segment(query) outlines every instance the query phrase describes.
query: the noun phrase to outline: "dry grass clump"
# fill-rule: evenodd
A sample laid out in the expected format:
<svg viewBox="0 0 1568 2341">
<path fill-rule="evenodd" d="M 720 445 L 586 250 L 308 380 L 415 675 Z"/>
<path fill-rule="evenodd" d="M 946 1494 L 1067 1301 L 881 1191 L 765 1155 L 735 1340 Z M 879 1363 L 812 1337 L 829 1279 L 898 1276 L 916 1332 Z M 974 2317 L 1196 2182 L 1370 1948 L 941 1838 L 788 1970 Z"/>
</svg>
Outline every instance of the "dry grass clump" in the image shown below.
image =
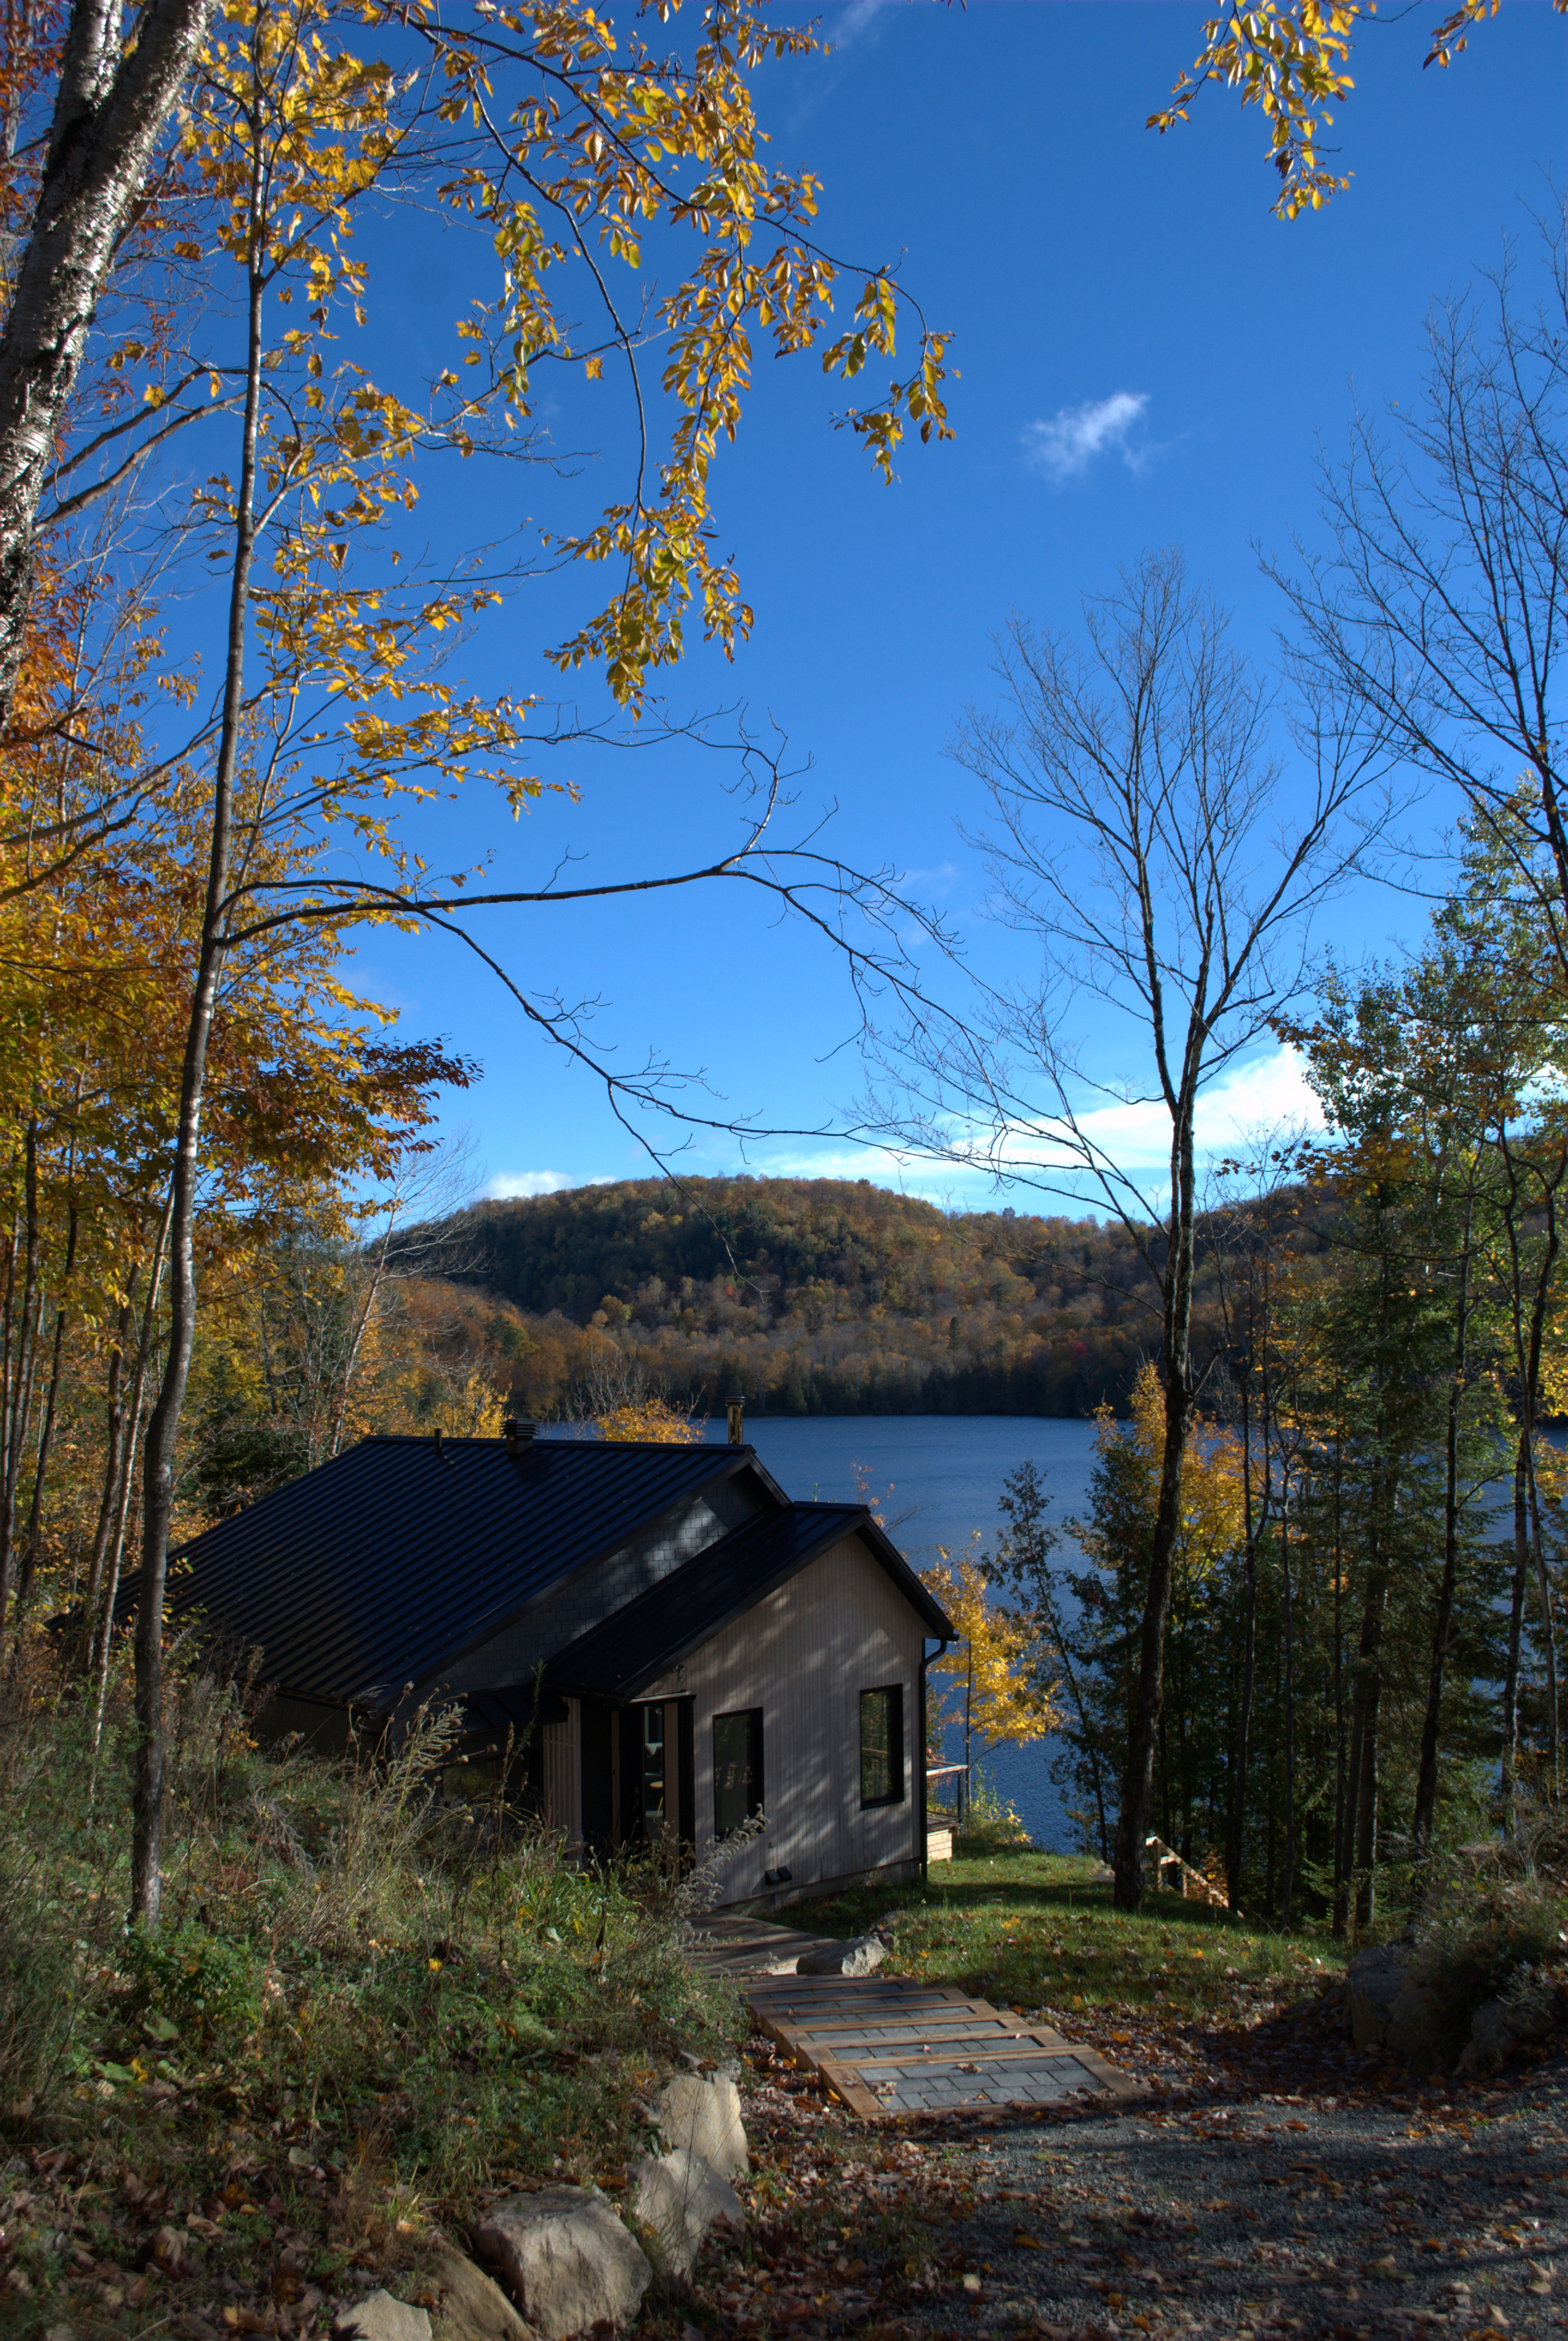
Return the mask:
<svg viewBox="0 0 1568 2341">
<path fill-rule="evenodd" d="M 1494 1998 L 1511 2004 L 1521 2037 L 1548 2034 L 1560 2025 L 1568 1998 L 1568 1883 L 1563 1875 L 1565 1818 L 1560 1808 L 1523 1807 L 1512 1833 L 1464 1843 L 1447 1855 L 1428 1880 L 1413 1916 L 1416 1976 L 1434 1992 L 1452 2046 L 1464 2043 L 1477 2010 Z"/>
<path fill-rule="evenodd" d="M 531 2175 L 611 2177 L 644 2146 L 647 2097 L 681 2051 L 727 2056 L 744 2027 L 737 1995 L 697 1975 L 683 1953 L 690 1888 L 582 1862 L 496 1789 L 467 1803 L 441 1794 L 454 1753 L 452 1723 L 427 1714 L 386 1763 L 268 1755 L 255 1744 L 253 1686 L 184 1647 L 169 1668 L 170 1781 L 164 1925 L 154 1938 L 126 1930 L 132 1737 L 128 1684 L 117 1659 L 96 1748 L 91 1700 L 46 1642 L 28 1642 L 0 1707 L 0 2171 L 33 2173 L 51 2155 L 113 2191 L 115 2172 L 136 2173 L 146 2196 L 124 2206 L 152 2291 L 114 2312 L 132 2331 L 160 2286 L 155 2197 L 219 2231 L 179 2227 L 193 2251 L 230 2269 L 274 2248 L 281 2218 L 313 2238 L 302 2267 L 282 2271 L 306 2292 L 411 2248 L 430 2217 L 459 2218 L 480 2189 Z M 73 2281 L 71 2252 L 26 2230 L 23 2214 L 0 2276 L 21 2332 L 47 2330 Z"/>
</svg>

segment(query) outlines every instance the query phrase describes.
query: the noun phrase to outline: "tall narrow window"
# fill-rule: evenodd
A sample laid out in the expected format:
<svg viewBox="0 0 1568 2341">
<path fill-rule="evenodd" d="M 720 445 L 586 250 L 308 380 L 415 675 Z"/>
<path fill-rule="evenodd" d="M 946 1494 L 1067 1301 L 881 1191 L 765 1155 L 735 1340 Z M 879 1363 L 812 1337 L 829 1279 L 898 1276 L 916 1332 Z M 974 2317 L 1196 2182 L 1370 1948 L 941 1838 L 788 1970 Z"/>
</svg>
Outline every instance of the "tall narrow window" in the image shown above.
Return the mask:
<svg viewBox="0 0 1568 2341">
<path fill-rule="evenodd" d="M 641 1747 L 640 1750 L 642 1830 L 645 1837 L 656 1843 L 660 1842 L 666 1827 L 667 1756 L 665 1731 L 666 1708 L 661 1702 L 641 1708 Z"/>
<path fill-rule="evenodd" d="M 899 1685 L 861 1691 L 859 1700 L 860 1731 L 860 1801 L 863 1808 L 902 1803 L 905 1798 L 903 1687 Z"/>
<path fill-rule="evenodd" d="M 763 1807 L 763 1750 L 762 1709 L 756 1708 L 715 1716 L 713 1725 L 715 1836 L 721 1840 Z"/>
</svg>

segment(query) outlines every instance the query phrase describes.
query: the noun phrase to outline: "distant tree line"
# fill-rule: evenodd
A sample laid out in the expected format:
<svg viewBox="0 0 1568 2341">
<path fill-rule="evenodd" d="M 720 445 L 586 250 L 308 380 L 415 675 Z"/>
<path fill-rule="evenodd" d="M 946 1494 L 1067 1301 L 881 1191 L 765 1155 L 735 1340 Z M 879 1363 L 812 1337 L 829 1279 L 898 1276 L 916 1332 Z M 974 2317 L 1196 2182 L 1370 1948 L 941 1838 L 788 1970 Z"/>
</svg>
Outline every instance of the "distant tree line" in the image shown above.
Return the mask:
<svg viewBox="0 0 1568 2341">
<path fill-rule="evenodd" d="M 730 1390 L 742 1392 L 754 1410 L 792 1414 L 991 1412 L 1081 1417 L 1104 1407 L 1125 1412 L 1140 1360 L 1159 1352 L 1159 1290 L 1126 1231 L 1118 1225 L 1002 1211 L 953 1212 L 863 1181 L 736 1178 L 602 1184 L 531 1200 L 480 1203 L 429 1233 L 431 1263 L 469 1298 L 465 1312 L 518 1399 L 541 1418 L 568 1412 L 595 1342 L 609 1341 L 632 1358 L 667 1395 L 708 1410 Z M 1199 1343 L 1215 1354 L 1223 1339 L 1216 1273 L 1206 1261 L 1194 1310 Z M 1303 1226 L 1293 1240 L 1310 1251 L 1319 1240 Z"/>
</svg>

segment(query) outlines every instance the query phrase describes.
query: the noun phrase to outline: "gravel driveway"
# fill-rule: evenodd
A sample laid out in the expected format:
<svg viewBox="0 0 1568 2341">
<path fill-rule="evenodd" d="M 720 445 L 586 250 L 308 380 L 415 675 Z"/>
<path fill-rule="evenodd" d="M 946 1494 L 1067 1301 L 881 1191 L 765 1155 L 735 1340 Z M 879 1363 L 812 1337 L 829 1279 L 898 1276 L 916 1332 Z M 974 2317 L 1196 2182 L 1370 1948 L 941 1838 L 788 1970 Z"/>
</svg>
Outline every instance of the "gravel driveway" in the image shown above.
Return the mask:
<svg viewBox="0 0 1568 2341">
<path fill-rule="evenodd" d="M 1568 2329 L 1568 2057 L 1501 2087 L 1447 2096 L 1440 2089 L 1376 2098 L 1265 2096 L 1226 2106 L 1171 2107 L 1058 2125 L 999 2125 L 973 2143 L 976 2211 L 950 2233 L 969 2264 L 903 2314 L 923 2332 L 1035 2330 L 1064 2337 L 1115 2333 L 1335 2336 L 1343 2341 L 1424 2331 L 1519 2337 Z"/>
</svg>

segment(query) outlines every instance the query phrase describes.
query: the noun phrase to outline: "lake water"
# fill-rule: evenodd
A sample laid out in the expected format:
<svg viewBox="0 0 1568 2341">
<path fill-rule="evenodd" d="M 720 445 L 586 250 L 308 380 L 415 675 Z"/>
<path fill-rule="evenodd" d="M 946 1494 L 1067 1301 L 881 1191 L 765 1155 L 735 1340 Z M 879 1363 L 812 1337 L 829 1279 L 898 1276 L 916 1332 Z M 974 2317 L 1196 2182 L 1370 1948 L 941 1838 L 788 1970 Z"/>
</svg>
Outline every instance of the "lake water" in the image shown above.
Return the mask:
<svg viewBox="0 0 1568 2341">
<path fill-rule="evenodd" d="M 788 1496 L 796 1500 L 854 1501 L 858 1496 L 856 1471 L 858 1465 L 894 1539 L 918 1568 L 933 1561 L 938 1544 L 956 1551 L 967 1546 L 977 1527 L 988 1546 L 998 1527 L 997 1505 L 1006 1478 L 1027 1459 L 1037 1465 L 1047 1487 L 1053 1520 L 1087 1512 L 1096 1432 L 1092 1421 L 1011 1416 L 878 1416 L 751 1418 L 746 1424 L 746 1438 Z M 726 1430 L 722 1420 L 707 1424 L 707 1438 L 722 1444 Z"/>
<path fill-rule="evenodd" d="M 1087 1512 L 1095 1438 L 1094 1422 L 1047 1417 L 946 1416 L 755 1417 L 746 1426 L 748 1440 L 788 1496 L 798 1500 L 858 1500 L 856 1466 L 861 1467 L 894 1540 L 918 1569 L 929 1565 L 939 1544 L 956 1552 L 967 1547 L 976 1527 L 988 1548 L 999 1526 L 997 1505 L 1006 1478 L 1027 1459 L 1035 1462 L 1047 1487 L 1048 1518 L 1058 1522 Z M 1050 1770 L 1057 1744 L 1046 1740 L 986 1751 L 980 1768 L 992 1786 L 1014 1806 L 1036 1843 L 1054 1852 L 1079 1849 Z M 962 1756 L 961 1731 L 949 1727 L 948 1760 Z M 708 1437 L 722 1444 L 726 1429 L 722 1420 L 708 1424 Z"/>
</svg>

